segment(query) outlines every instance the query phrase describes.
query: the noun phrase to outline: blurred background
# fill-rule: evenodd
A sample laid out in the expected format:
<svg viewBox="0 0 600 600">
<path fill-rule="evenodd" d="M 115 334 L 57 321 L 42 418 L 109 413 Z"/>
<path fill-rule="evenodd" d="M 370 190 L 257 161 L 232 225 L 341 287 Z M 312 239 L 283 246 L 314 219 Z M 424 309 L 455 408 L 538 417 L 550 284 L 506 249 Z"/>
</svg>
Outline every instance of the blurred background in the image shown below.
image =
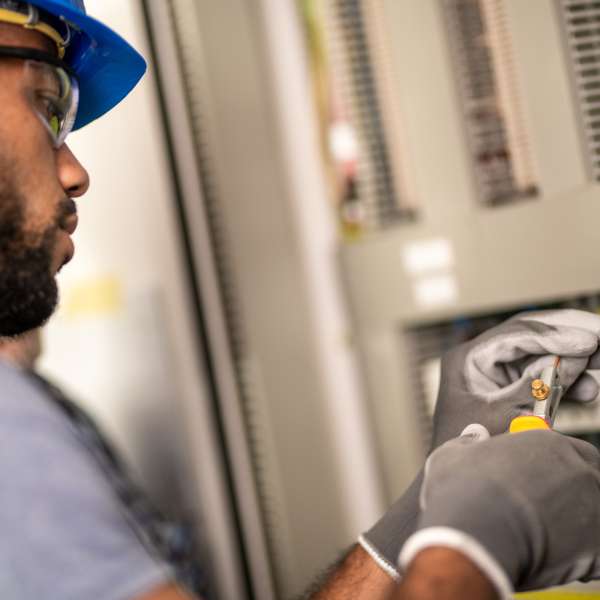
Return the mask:
<svg viewBox="0 0 600 600">
<path fill-rule="evenodd" d="M 61 275 L 61 308 L 44 333 L 43 371 L 92 411 L 126 456 L 157 504 L 193 527 L 216 599 L 289 599 L 300 593 L 323 568 L 336 559 L 408 484 L 426 456 L 442 352 L 520 310 L 560 306 L 600 311 L 600 195 L 600 1 L 572 0 L 87 0 L 88 11 L 119 31 L 149 58 L 149 76 L 112 115 L 71 136 L 71 147 L 91 173 L 92 189 L 81 201 L 76 258 Z M 594 441 L 600 430 L 600 408 L 562 406 L 558 428 Z"/>
</svg>

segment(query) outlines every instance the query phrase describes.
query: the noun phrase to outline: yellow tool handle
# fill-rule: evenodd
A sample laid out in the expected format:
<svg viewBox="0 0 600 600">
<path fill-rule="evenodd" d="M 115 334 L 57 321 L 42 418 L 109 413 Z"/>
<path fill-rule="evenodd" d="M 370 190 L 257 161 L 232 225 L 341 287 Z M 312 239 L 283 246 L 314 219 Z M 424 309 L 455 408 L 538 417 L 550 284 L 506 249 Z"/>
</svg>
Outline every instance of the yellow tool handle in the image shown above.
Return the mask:
<svg viewBox="0 0 600 600">
<path fill-rule="evenodd" d="M 520 416 L 513 419 L 510 425 L 509 430 L 510 433 L 515 433 L 533 430 L 550 430 L 551 428 L 544 418 L 533 415 L 523 415 L 525 416 Z"/>
<path fill-rule="evenodd" d="M 600 600 L 600 591 L 581 591 L 569 589 L 568 588 L 563 590 L 559 589 L 548 591 L 543 591 L 515 594 L 514 598 L 520 600 L 596 600 Z"/>
</svg>

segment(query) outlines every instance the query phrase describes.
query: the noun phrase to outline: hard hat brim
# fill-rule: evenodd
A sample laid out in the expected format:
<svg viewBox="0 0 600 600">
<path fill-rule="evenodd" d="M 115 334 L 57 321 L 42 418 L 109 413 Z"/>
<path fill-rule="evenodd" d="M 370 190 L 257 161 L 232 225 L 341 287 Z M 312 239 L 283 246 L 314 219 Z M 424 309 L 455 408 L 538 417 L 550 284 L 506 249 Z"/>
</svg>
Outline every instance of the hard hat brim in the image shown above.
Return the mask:
<svg viewBox="0 0 600 600">
<path fill-rule="evenodd" d="M 79 107 L 75 123 L 74 130 L 81 128 L 109 111 L 121 101 L 136 85 L 146 71 L 146 61 L 133 47 L 114 31 L 99 21 L 72 7 L 65 5 L 64 0 L 29 0 L 30 3 L 57 16 L 61 16 L 80 30 L 73 42 L 67 49 L 65 60 L 75 71 L 78 81 L 80 93 Z"/>
</svg>

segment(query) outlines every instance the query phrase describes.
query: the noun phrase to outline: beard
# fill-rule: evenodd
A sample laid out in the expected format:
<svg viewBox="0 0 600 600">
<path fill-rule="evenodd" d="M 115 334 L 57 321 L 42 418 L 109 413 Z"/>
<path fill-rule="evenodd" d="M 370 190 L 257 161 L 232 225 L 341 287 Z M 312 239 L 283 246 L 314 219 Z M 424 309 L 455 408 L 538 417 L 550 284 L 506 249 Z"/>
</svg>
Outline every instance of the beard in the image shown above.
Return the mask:
<svg viewBox="0 0 600 600">
<path fill-rule="evenodd" d="M 70 200 L 65 200 L 60 203 L 52 223 L 45 230 L 36 232 L 27 231 L 24 208 L 26 204 L 25 197 L 6 181 L 0 182 L 0 336 L 15 336 L 44 324 L 53 313 L 58 303 L 58 288 L 52 269 L 52 256 L 60 223 L 68 213 Z"/>
</svg>

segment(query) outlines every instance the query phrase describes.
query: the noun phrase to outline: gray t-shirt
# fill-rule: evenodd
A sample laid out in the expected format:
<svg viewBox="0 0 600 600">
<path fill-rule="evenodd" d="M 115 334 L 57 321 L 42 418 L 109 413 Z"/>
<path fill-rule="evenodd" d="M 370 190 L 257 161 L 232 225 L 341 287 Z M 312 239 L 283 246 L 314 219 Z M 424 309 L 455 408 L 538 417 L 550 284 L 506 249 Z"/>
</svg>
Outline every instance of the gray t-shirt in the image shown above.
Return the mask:
<svg viewBox="0 0 600 600">
<path fill-rule="evenodd" d="M 119 500 L 93 457 L 81 443 L 68 419 L 24 374 L 0 362 L 0 599 L 31 600 L 39 598 L 50 600 L 132 600 L 173 579 L 171 568 L 150 555 L 128 523 Z"/>
</svg>

